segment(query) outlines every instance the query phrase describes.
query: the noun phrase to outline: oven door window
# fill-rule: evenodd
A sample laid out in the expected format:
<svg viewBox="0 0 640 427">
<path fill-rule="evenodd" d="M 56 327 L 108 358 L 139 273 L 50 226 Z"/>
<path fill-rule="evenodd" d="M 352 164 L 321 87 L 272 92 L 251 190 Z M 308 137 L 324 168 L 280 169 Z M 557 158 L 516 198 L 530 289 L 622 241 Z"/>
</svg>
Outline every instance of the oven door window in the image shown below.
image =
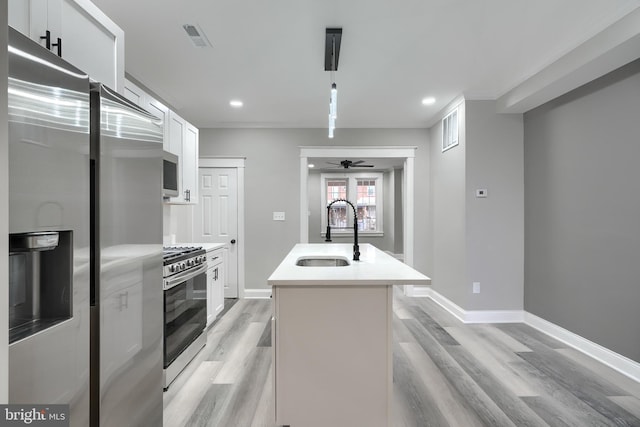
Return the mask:
<svg viewBox="0 0 640 427">
<path fill-rule="evenodd" d="M 168 367 L 203 331 L 206 325 L 206 274 L 201 274 L 164 291 L 164 368 Z"/>
</svg>

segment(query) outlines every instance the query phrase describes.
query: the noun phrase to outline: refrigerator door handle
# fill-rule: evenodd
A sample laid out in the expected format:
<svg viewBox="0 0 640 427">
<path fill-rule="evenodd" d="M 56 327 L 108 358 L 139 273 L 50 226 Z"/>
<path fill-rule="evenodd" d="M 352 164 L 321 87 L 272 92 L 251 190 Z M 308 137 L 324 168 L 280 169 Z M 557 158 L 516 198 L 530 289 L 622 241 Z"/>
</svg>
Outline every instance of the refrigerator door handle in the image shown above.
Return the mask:
<svg viewBox="0 0 640 427">
<path fill-rule="evenodd" d="M 126 291 L 121 293 L 120 293 L 119 297 L 120 299 L 119 303 L 120 303 L 119 311 L 121 311 L 124 309 L 128 309 L 128 291 Z"/>
</svg>

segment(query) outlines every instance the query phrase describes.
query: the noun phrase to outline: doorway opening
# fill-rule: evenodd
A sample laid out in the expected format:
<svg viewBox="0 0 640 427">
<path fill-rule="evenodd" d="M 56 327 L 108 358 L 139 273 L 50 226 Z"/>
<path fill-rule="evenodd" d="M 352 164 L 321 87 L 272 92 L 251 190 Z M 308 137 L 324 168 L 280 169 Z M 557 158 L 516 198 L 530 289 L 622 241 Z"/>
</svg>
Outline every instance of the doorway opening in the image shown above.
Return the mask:
<svg viewBox="0 0 640 427">
<path fill-rule="evenodd" d="M 413 267 L 414 241 L 414 174 L 415 146 L 362 146 L 358 147 L 350 146 L 337 146 L 335 147 L 300 147 L 300 243 L 309 243 L 310 203 L 318 202 L 310 199 L 308 185 L 310 176 L 308 165 L 311 159 L 368 159 L 373 160 L 394 159 L 402 162 L 402 241 L 402 251 L 405 263 Z M 413 286 L 405 285 L 405 294 L 413 295 Z"/>
</svg>

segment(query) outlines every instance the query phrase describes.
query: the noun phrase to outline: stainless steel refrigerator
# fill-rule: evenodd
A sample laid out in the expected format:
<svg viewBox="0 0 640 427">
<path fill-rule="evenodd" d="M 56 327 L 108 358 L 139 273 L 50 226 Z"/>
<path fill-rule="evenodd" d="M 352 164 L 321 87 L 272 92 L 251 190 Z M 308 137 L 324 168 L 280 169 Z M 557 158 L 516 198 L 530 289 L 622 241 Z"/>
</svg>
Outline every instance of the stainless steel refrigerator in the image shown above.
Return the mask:
<svg viewBox="0 0 640 427">
<path fill-rule="evenodd" d="M 71 426 L 157 426 L 162 424 L 162 327 L 163 323 L 162 264 L 162 122 L 101 84 L 90 83 L 88 76 L 9 27 L 9 289 L 10 344 L 9 349 L 9 403 L 30 404 L 69 404 Z"/>
</svg>

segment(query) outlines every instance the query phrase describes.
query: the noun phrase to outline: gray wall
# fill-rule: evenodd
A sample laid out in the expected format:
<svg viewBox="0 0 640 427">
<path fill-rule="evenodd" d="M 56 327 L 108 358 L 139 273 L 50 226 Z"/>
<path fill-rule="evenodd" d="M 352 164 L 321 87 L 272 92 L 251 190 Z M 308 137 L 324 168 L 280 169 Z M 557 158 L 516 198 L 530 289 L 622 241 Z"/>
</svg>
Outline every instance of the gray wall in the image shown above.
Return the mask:
<svg viewBox="0 0 640 427">
<path fill-rule="evenodd" d="M 327 138 L 326 129 L 200 129 L 200 156 L 246 156 L 245 169 L 245 288 L 250 289 L 267 288 L 266 280 L 283 258 L 299 240 L 300 146 L 417 146 L 416 159 L 416 194 L 414 200 L 416 208 L 416 236 L 426 236 L 416 240 L 414 266 L 424 274 L 431 275 L 427 268 L 429 253 L 427 224 L 418 223 L 419 212 L 426 212 L 428 208 L 429 164 L 428 133 L 427 129 L 338 129 L 333 140 Z M 285 211 L 287 221 L 277 222 L 272 220 L 272 211 Z"/>
<path fill-rule="evenodd" d="M 458 105 L 459 133 L 459 145 L 442 153 L 442 126 L 440 121 L 431 128 L 431 180 L 432 196 L 430 208 L 433 219 L 433 289 L 465 310 L 521 310 L 523 305 L 524 200 L 523 163 L 523 124 L 522 115 L 497 114 L 495 101 L 465 101 Z M 475 189 L 488 189 L 488 197 L 480 199 L 475 197 Z M 472 282 L 480 282 L 480 294 L 472 292 Z"/>
<path fill-rule="evenodd" d="M 404 169 L 396 169 L 394 172 L 394 197 L 395 201 L 393 205 L 394 215 L 394 246 L 393 251 L 395 254 L 399 254 L 403 253 L 404 243 L 403 228 L 404 224 L 403 217 L 403 206 L 402 202 L 403 198 L 403 177 Z M 421 215 L 416 219 L 421 222 L 423 221 L 423 215 Z M 430 260 L 431 255 L 427 254 Z M 423 188 L 422 184 L 420 188 Z"/>
<path fill-rule="evenodd" d="M 8 135 L 7 112 L 7 83 L 8 79 L 7 58 L 7 49 L 0 49 L 0 79 L 3 83 L 0 93 L 0 236 L 8 236 Z M 0 404 L 8 403 L 8 316 L 3 314 L 0 318 L 0 344 L 0 359 Z M 8 239 L 4 238 L 0 240 L 0 307 L 8 307 Z M 3 0 L 0 4 L 0 46 L 7 46 L 7 2 Z M 0 312 L 7 313 L 3 308 Z"/>
<path fill-rule="evenodd" d="M 640 363 L 640 167 L 640 59 L 635 62 L 525 114 L 525 275 L 524 300 L 525 310 Z"/>
<path fill-rule="evenodd" d="M 470 293 L 464 309 L 473 310 L 523 310 L 524 240 L 524 199 L 523 118 L 521 114 L 496 114 L 495 101 L 465 101 L 466 126 L 466 174 L 465 178 L 467 274 L 465 286 L 468 293 L 472 291 L 472 282 L 480 282 L 481 293 L 477 294 Z M 488 198 L 476 198 L 475 189 L 488 189 Z"/>
<path fill-rule="evenodd" d="M 442 153 L 442 126 L 440 121 L 430 129 L 431 141 L 431 191 L 432 195 L 430 209 L 432 219 L 433 247 L 433 268 L 431 277 L 433 289 L 458 305 L 465 309 L 470 291 L 466 284 L 466 257 L 465 224 L 466 220 L 465 175 L 465 153 L 466 149 L 465 132 L 465 106 L 463 102 L 458 108 L 459 132 L 459 145 Z"/>
</svg>

